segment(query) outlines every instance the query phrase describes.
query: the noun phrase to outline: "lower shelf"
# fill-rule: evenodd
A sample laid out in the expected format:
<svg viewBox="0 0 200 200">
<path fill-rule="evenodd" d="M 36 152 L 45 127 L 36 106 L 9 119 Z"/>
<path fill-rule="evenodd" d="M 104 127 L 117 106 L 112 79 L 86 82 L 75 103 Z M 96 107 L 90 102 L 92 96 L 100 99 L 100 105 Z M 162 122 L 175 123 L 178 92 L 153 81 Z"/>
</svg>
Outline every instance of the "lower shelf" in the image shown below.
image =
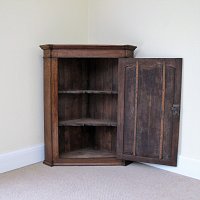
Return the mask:
<svg viewBox="0 0 200 200">
<path fill-rule="evenodd" d="M 113 153 L 105 150 L 97 150 L 86 148 L 85 149 L 81 149 L 73 151 L 71 151 L 66 153 L 62 153 L 60 156 L 60 158 L 113 158 L 117 156 Z"/>
</svg>

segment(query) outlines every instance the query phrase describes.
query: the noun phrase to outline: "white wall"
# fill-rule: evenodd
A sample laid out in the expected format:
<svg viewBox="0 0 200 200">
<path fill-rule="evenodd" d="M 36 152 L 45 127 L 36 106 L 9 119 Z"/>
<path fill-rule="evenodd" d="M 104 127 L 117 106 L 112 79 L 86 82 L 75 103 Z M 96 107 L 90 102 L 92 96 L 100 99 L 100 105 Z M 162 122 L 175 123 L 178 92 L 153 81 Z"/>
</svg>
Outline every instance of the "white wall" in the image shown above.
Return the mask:
<svg viewBox="0 0 200 200">
<path fill-rule="evenodd" d="M 89 37 L 89 43 L 108 44 L 128 44 L 137 45 L 136 57 L 182 57 L 184 60 L 183 71 L 183 79 L 181 124 L 178 168 L 163 167 L 168 170 L 198 178 L 200 177 L 200 132 L 198 128 L 200 108 L 199 106 L 200 98 L 200 81 L 199 77 L 200 71 L 200 28 L 199 24 L 200 18 L 200 1 L 196 0 L 107 0 L 89 0 L 89 6 L 87 0 L 22 0 L 18 1 L 4 0 L 0 0 L 0 54 L 1 58 L 0 73 L 0 161 L 8 159 L 8 165 L 13 168 L 13 162 L 18 161 L 22 158 L 30 158 L 30 155 L 37 155 L 33 160 L 38 160 L 38 152 L 42 152 L 43 134 L 43 85 L 42 52 L 38 46 L 45 43 L 87 43 Z M 17 164 L 16 167 L 22 166 L 33 161 Z M 9 166 L 4 166 L 3 171 L 9 170 Z M 89 7 L 89 18 L 88 15 L 88 5 Z M 11 162 L 14 157 L 15 161 Z"/>
<path fill-rule="evenodd" d="M 12 152 L 21 149 L 32 147 L 43 143 L 43 76 L 42 51 L 39 47 L 40 44 L 51 43 L 87 43 L 88 6 L 87 0 L 22 0 L 18 1 L 6 0 L 0 0 L 0 98 L 0 155 L 7 152 Z"/>
<path fill-rule="evenodd" d="M 136 53 L 136 57 L 182 57 L 184 62 L 183 67 L 182 99 L 181 122 L 179 153 L 179 168 L 164 168 L 166 169 L 187 175 L 193 176 L 194 170 L 187 168 L 187 164 L 191 163 L 200 169 L 200 131 L 199 127 L 200 121 L 199 115 L 200 111 L 199 101 L 200 103 L 200 80 L 199 76 L 200 72 L 200 13 L 200 0 L 195 0 L 136 0 L 89 0 L 89 43 L 126 44 L 130 44 L 138 46 Z M 195 171 L 196 177 L 200 178 L 200 170 Z"/>
</svg>

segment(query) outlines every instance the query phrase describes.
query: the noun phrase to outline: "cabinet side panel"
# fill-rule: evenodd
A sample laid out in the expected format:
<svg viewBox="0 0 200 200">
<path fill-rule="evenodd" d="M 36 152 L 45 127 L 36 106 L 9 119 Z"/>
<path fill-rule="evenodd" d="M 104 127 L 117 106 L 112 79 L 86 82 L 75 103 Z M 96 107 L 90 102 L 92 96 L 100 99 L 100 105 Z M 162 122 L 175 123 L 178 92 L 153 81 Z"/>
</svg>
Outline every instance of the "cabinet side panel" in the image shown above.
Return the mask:
<svg viewBox="0 0 200 200">
<path fill-rule="evenodd" d="M 44 58 L 44 131 L 45 149 L 45 161 L 47 164 L 52 165 L 52 142 L 51 123 L 51 59 L 49 58 Z"/>
</svg>

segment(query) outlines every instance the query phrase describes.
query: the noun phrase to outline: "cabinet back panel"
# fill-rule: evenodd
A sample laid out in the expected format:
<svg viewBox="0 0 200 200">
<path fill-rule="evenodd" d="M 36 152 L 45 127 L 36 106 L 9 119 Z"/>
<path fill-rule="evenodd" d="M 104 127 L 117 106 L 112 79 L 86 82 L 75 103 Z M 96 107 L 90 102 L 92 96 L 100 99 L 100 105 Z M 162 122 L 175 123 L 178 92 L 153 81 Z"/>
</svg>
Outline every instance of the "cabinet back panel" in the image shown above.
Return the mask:
<svg viewBox="0 0 200 200">
<path fill-rule="evenodd" d="M 76 150 L 85 149 L 104 150 L 115 153 L 116 151 L 116 128 L 114 127 L 59 127 L 59 152 L 60 154 L 65 153 Z"/>
<path fill-rule="evenodd" d="M 116 152 L 116 132 L 117 132 L 116 128 L 112 127 L 100 127 L 96 128 L 95 144 L 95 148 L 101 150 L 107 150 L 112 152 Z"/>
<path fill-rule="evenodd" d="M 118 75 L 117 71 L 118 67 L 118 60 L 116 59 L 91 59 L 89 60 L 88 79 L 88 89 L 91 90 L 112 90 L 117 91 L 118 81 Z"/>
<path fill-rule="evenodd" d="M 90 95 L 88 101 L 89 102 L 88 109 L 88 117 L 90 118 L 103 119 L 107 119 L 116 122 L 117 120 L 117 95 Z"/>
<path fill-rule="evenodd" d="M 59 140 L 60 154 L 63 153 L 84 148 L 89 148 L 89 147 L 93 148 L 94 140 L 94 135 L 91 135 L 89 130 L 85 127 L 59 127 Z"/>
<path fill-rule="evenodd" d="M 84 94 L 75 94 L 77 95 L 69 94 L 59 94 L 58 109 L 58 117 L 59 121 L 65 120 L 78 119 L 82 118 L 86 118 L 87 108 L 87 100 L 88 96 Z"/>
<path fill-rule="evenodd" d="M 118 60 L 116 59 L 102 59 L 97 58 L 89 59 L 81 59 L 69 58 L 67 59 L 59 59 L 58 82 L 58 86 L 59 90 L 112 90 L 117 91 L 118 81 L 118 75 L 117 71 L 118 67 Z"/>
<path fill-rule="evenodd" d="M 70 58 L 66 59 L 59 59 L 58 79 L 58 89 L 61 90 L 83 90 L 87 88 L 87 66 L 88 68 L 87 62 L 88 64 L 87 59 L 79 59 Z"/>
</svg>

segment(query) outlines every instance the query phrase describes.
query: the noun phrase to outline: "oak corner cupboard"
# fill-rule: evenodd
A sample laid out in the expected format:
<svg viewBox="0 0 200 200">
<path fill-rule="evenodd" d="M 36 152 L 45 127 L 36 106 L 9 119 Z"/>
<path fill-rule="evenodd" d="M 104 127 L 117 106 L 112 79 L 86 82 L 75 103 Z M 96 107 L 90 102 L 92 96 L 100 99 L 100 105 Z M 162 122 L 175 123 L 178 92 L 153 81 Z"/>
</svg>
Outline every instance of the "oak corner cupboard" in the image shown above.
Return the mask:
<svg viewBox="0 0 200 200">
<path fill-rule="evenodd" d="M 156 163 L 160 164 L 176 166 L 177 162 L 178 137 L 179 133 L 182 58 L 134 58 L 134 54 L 135 46 L 127 45 L 57 45 L 49 44 L 40 46 L 44 52 L 44 91 L 45 145 L 45 159 L 44 163 L 51 166 L 58 165 L 123 165 L 130 161 Z"/>
</svg>

